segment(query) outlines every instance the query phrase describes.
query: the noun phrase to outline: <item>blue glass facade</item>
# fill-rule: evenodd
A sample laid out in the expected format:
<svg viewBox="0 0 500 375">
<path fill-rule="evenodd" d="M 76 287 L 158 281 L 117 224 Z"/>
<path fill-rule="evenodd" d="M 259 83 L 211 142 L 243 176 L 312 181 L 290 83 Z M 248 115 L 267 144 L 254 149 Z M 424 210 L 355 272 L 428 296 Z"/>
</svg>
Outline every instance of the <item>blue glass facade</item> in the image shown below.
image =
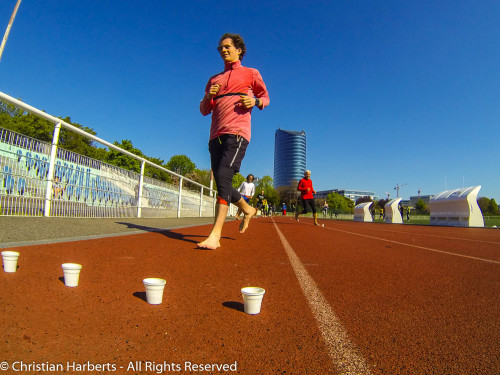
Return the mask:
<svg viewBox="0 0 500 375">
<path fill-rule="evenodd" d="M 277 188 L 281 186 L 290 186 L 293 180 L 298 181 L 303 177 L 306 168 L 306 133 L 303 131 L 291 131 L 278 129 L 275 133 L 274 167 L 274 187 Z"/>
</svg>

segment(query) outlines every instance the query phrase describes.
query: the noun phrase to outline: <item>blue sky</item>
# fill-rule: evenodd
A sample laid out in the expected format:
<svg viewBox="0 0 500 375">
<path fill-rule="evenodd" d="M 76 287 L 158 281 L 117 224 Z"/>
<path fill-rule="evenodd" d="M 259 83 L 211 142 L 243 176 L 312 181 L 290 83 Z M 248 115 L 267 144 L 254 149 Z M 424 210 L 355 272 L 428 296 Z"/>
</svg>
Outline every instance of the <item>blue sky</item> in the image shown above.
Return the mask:
<svg viewBox="0 0 500 375">
<path fill-rule="evenodd" d="M 307 162 L 316 191 L 336 188 L 374 191 L 379 197 L 396 196 L 395 185 L 402 185 L 400 196 L 435 194 L 447 189 L 483 185 L 479 195 L 500 200 L 499 146 L 500 132 L 500 1 L 391 1 L 346 0 L 342 1 L 216 1 L 55 1 L 23 0 L 0 62 L 0 91 L 56 116 L 70 116 L 73 121 L 94 129 L 99 137 L 109 141 L 129 139 L 147 155 L 168 161 L 172 155 L 185 154 L 200 168 L 209 168 L 208 141 L 210 118 L 201 116 L 198 109 L 208 77 L 222 70 L 223 64 L 216 50 L 219 37 L 226 32 L 241 33 L 248 48 L 243 64 L 260 70 L 268 88 L 272 104 L 263 111 L 253 111 L 252 139 L 241 169 L 242 174 L 273 175 L 274 132 L 278 127 L 288 130 L 305 130 L 307 134 Z M 3 36 L 16 1 L 0 1 L 0 29 Z"/>
</svg>

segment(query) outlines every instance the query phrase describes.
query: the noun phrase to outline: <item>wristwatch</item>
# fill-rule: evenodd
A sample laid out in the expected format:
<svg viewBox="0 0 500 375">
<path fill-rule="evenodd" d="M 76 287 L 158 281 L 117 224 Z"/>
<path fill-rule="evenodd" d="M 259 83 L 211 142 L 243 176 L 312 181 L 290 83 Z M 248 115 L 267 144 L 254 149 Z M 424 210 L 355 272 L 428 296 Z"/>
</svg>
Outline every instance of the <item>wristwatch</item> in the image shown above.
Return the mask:
<svg viewBox="0 0 500 375">
<path fill-rule="evenodd" d="M 261 101 L 259 100 L 261 99 L 255 98 L 255 106 L 259 107 L 260 108 Z"/>
</svg>

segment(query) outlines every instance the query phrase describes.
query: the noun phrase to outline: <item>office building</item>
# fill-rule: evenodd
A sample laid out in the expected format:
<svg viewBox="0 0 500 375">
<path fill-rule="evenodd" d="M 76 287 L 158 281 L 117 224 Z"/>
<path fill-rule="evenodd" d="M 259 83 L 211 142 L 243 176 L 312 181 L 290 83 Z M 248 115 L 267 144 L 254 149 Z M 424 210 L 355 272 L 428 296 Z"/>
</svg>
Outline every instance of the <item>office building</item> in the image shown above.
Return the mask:
<svg viewBox="0 0 500 375">
<path fill-rule="evenodd" d="M 426 205 L 429 205 L 430 204 L 430 200 L 435 196 L 433 195 L 419 195 L 417 196 L 410 196 L 410 205 L 411 207 L 415 207 L 416 203 L 421 199 Z"/>
<path fill-rule="evenodd" d="M 297 182 L 302 178 L 306 169 L 306 133 L 303 131 L 293 131 L 277 129 L 275 133 L 274 167 L 274 187 L 290 186 L 293 181 Z"/>
<path fill-rule="evenodd" d="M 326 199 L 329 193 L 335 192 L 340 195 L 348 198 L 355 202 L 358 199 L 364 197 L 368 197 L 374 200 L 379 200 L 379 197 L 375 195 L 375 193 L 370 191 L 366 191 L 339 189 L 330 189 L 332 190 L 317 191 L 314 198 L 321 199 Z"/>
</svg>

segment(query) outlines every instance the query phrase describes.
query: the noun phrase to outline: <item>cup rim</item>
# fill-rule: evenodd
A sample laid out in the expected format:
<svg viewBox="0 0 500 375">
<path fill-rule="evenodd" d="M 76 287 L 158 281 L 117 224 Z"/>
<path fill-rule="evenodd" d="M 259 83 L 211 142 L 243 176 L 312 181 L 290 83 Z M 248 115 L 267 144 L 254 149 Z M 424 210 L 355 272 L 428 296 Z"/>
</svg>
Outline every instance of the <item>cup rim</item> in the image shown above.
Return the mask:
<svg viewBox="0 0 500 375">
<path fill-rule="evenodd" d="M 163 286 L 166 284 L 166 280 L 165 279 L 157 278 L 144 278 L 143 281 L 144 285 L 152 285 L 159 286 L 159 285 Z"/>
<path fill-rule="evenodd" d="M 19 256 L 20 254 L 19 252 L 11 251 L 3 251 L 1 252 L 2 256 Z"/>
<path fill-rule="evenodd" d="M 82 265 L 81 264 L 73 263 L 63 263 L 62 266 L 63 269 L 72 270 L 80 270 L 82 269 Z"/>
<path fill-rule="evenodd" d="M 265 294 L 265 289 L 260 287 L 245 287 L 241 289 L 241 292 L 246 295 L 261 295 Z"/>
</svg>

